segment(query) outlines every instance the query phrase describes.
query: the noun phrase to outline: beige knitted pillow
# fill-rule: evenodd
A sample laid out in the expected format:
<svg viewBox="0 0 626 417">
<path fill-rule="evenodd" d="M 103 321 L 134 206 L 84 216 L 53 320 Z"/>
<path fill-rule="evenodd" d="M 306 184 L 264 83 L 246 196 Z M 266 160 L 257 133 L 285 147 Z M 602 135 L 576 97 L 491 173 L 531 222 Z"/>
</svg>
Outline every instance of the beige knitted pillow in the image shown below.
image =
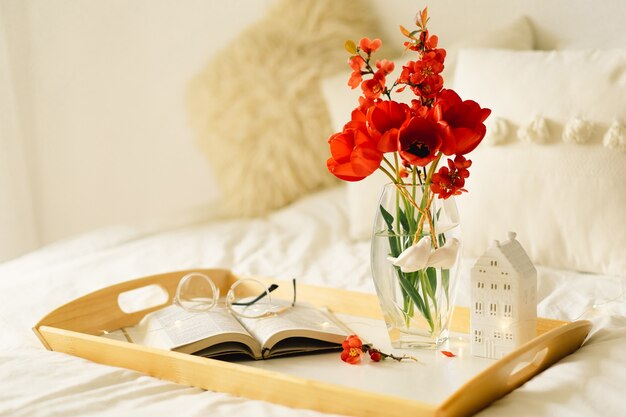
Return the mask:
<svg viewBox="0 0 626 417">
<path fill-rule="evenodd" d="M 328 173 L 325 162 L 329 154 L 327 139 L 332 129 L 319 84 L 320 79 L 347 68 L 348 55 L 343 46 L 345 40 L 377 35 L 376 24 L 367 2 L 347 0 L 280 0 L 268 13 L 265 18 L 243 31 L 227 48 L 215 55 L 191 83 L 188 96 L 188 106 L 195 135 L 221 186 L 224 209 L 229 215 L 244 216 L 261 215 L 280 207 L 312 191 L 332 184 L 335 178 Z"/>
</svg>

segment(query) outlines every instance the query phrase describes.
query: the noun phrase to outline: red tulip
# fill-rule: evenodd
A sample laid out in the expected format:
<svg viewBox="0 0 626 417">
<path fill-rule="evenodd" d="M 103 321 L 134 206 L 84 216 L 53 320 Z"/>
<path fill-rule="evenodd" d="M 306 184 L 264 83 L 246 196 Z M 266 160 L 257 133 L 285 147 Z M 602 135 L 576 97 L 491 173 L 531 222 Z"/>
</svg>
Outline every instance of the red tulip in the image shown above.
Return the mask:
<svg viewBox="0 0 626 417">
<path fill-rule="evenodd" d="M 340 132 L 332 135 L 328 141 L 330 145 L 331 156 L 327 161 L 327 167 L 332 174 L 341 179 L 347 181 L 359 181 L 370 175 L 379 167 L 383 157 L 383 153 L 378 150 L 376 144 L 362 128 L 347 128 Z"/>
<path fill-rule="evenodd" d="M 380 101 L 369 108 L 367 112 L 367 127 L 371 137 L 378 142 L 377 146 L 378 150 L 384 153 L 397 151 L 398 145 L 398 133 L 400 128 L 406 123 L 410 116 L 410 108 L 405 104 L 392 101 Z"/>
<path fill-rule="evenodd" d="M 400 130 L 399 135 L 398 142 L 400 150 L 399 152 L 402 159 L 411 165 L 425 166 L 436 158 L 436 154 L 441 146 L 442 142 L 437 124 L 433 121 L 424 117 L 415 116 Z"/>
<path fill-rule="evenodd" d="M 463 155 L 468 153 L 475 149 L 485 136 L 486 130 L 484 122 L 491 112 L 491 109 L 481 108 L 479 104 L 471 100 L 462 101 L 458 94 L 452 90 L 442 90 L 437 99 L 434 106 L 434 116 L 440 126 L 443 137 L 443 143 L 440 150 L 446 155 Z"/>
</svg>

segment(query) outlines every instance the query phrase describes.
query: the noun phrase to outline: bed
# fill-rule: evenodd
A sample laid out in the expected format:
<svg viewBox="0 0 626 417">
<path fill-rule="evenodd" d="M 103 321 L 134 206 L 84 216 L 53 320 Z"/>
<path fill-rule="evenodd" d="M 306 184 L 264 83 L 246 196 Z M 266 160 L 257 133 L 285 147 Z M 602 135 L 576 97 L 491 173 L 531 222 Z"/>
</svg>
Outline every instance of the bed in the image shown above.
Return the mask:
<svg viewBox="0 0 626 417">
<path fill-rule="evenodd" d="M 626 380 L 626 266 L 625 217 L 626 193 L 626 142 L 604 140 L 615 123 L 626 121 L 624 94 L 626 90 L 626 33 L 621 25 L 626 8 L 618 1 L 592 5 L 591 1 L 478 2 L 474 7 L 449 0 L 430 5 L 432 19 L 447 19 L 438 29 L 441 40 L 448 38 L 455 56 L 454 88 L 492 106 L 495 118 L 484 147 L 476 155 L 470 193 L 458 200 L 466 239 L 457 304 L 469 305 L 469 270 L 489 240 L 514 228 L 538 267 L 538 316 L 570 321 L 585 319 L 593 321 L 592 333 L 580 349 L 477 415 L 484 416 L 622 416 L 626 407 L 622 389 Z M 348 185 L 314 177 L 328 172 L 309 173 L 311 188 L 300 187 L 294 195 L 287 184 L 273 184 L 284 192 L 258 197 L 263 213 L 224 210 L 224 206 L 242 204 L 227 193 L 209 209 L 214 217 L 208 220 L 178 213 L 167 221 L 121 225 L 82 234 L 47 246 L 0 265 L 0 416 L 107 416 L 111 415 L 194 416 L 322 416 L 315 411 L 299 410 L 180 385 L 44 349 L 30 328 L 48 312 L 82 295 L 130 279 L 174 270 L 220 267 L 234 272 L 288 279 L 295 277 L 304 283 L 368 292 L 374 292 L 369 266 L 371 206 L 380 185 L 380 178 Z M 311 105 L 323 104 L 327 124 L 339 126 L 346 113 L 343 89 L 336 87 L 346 76 L 332 69 L 315 81 L 321 84 L 320 96 Z M 392 31 L 414 7 L 395 1 L 370 5 L 386 28 L 380 33 L 392 41 L 398 37 Z M 595 72 L 613 74 L 594 89 L 606 101 L 600 105 L 598 96 L 572 93 L 598 79 Z M 532 127 L 542 123 L 550 129 L 548 144 L 533 141 Z M 534 86 L 516 83 L 502 73 L 515 71 L 519 80 L 534 80 L 538 73 L 550 81 Z M 483 26 L 485 34 L 471 39 L 465 35 L 471 25 Z M 519 200 L 533 201 L 545 211 L 530 212 Z M 594 122 L 593 129 L 573 128 L 581 121 Z M 195 100 L 191 110 L 196 113 L 204 102 Z M 471 23 L 463 17 L 479 9 Z M 204 152 L 215 152 L 212 144 L 204 144 Z M 508 191 L 510 198 L 493 199 Z M 579 138 L 590 129 L 587 141 Z M 253 184 L 258 192 L 264 181 Z M 194 84 L 201 89 L 201 78 Z M 565 134 L 573 129 L 579 134 Z"/>
</svg>

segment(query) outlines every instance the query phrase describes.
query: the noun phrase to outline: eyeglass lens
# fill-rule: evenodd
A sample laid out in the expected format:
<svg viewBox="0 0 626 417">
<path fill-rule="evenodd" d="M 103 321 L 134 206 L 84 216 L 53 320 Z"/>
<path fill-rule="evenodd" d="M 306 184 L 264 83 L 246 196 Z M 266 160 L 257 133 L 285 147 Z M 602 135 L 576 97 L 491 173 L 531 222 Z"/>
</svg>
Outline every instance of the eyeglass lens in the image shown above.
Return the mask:
<svg viewBox="0 0 626 417">
<path fill-rule="evenodd" d="M 216 304 L 219 297 L 219 290 L 208 276 L 198 273 L 192 273 L 184 276 L 179 283 L 174 300 L 175 304 L 188 311 L 208 311 Z"/>
<path fill-rule="evenodd" d="M 263 316 L 277 314 L 289 307 L 294 307 L 296 300 L 296 284 L 295 279 L 292 280 L 293 288 L 293 299 L 291 303 L 278 299 L 272 299 L 271 293 L 280 287 L 276 284 L 272 284 L 268 287 L 255 279 L 240 279 L 230 287 L 225 300 L 227 306 L 234 313 L 243 317 L 258 318 Z M 219 301 L 219 290 L 209 276 L 201 273 L 191 273 L 184 276 L 180 281 L 174 299 L 174 303 L 185 310 L 193 312 L 202 312 L 211 310 Z"/>
</svg>

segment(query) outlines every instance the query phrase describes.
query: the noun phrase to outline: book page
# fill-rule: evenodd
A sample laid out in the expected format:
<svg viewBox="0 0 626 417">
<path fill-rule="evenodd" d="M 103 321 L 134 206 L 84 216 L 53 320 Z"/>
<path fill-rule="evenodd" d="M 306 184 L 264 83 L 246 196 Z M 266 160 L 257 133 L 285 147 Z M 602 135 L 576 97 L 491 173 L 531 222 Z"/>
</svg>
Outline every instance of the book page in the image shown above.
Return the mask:
<svg viewBox="0 0 626 417">
<path fill-rule="evenodd" d="M 307 303 L 302 302 L 298 302 L 294 307 L 278 315 L 264 318 L 253 319 L 240 317 L 239 319 L 253 337 L 265 348 L 271 349 L 278 342 L 289 337 L 312 338 L 340 344 L 348 335 L 346 331 L 341 328 L 323 311 Z"/>
<path fill-rule="evenodd" d="M 125 329 L 133 342 L 150 346 L 189 353 L 207 346 L 193 347 L 186 349 L 181 348 L 209 338 L 214 338 L 221 335 L 226 336 L 222 340 L 242 339 L 236 335 L 243 335 L 250 339 L 249 334 L 241 324 L 223 307 L 217 306 L 208 312 L 192 313 L 177 306 L 172 305 L 149 314 L 136 326 Z"/>
</svg>

